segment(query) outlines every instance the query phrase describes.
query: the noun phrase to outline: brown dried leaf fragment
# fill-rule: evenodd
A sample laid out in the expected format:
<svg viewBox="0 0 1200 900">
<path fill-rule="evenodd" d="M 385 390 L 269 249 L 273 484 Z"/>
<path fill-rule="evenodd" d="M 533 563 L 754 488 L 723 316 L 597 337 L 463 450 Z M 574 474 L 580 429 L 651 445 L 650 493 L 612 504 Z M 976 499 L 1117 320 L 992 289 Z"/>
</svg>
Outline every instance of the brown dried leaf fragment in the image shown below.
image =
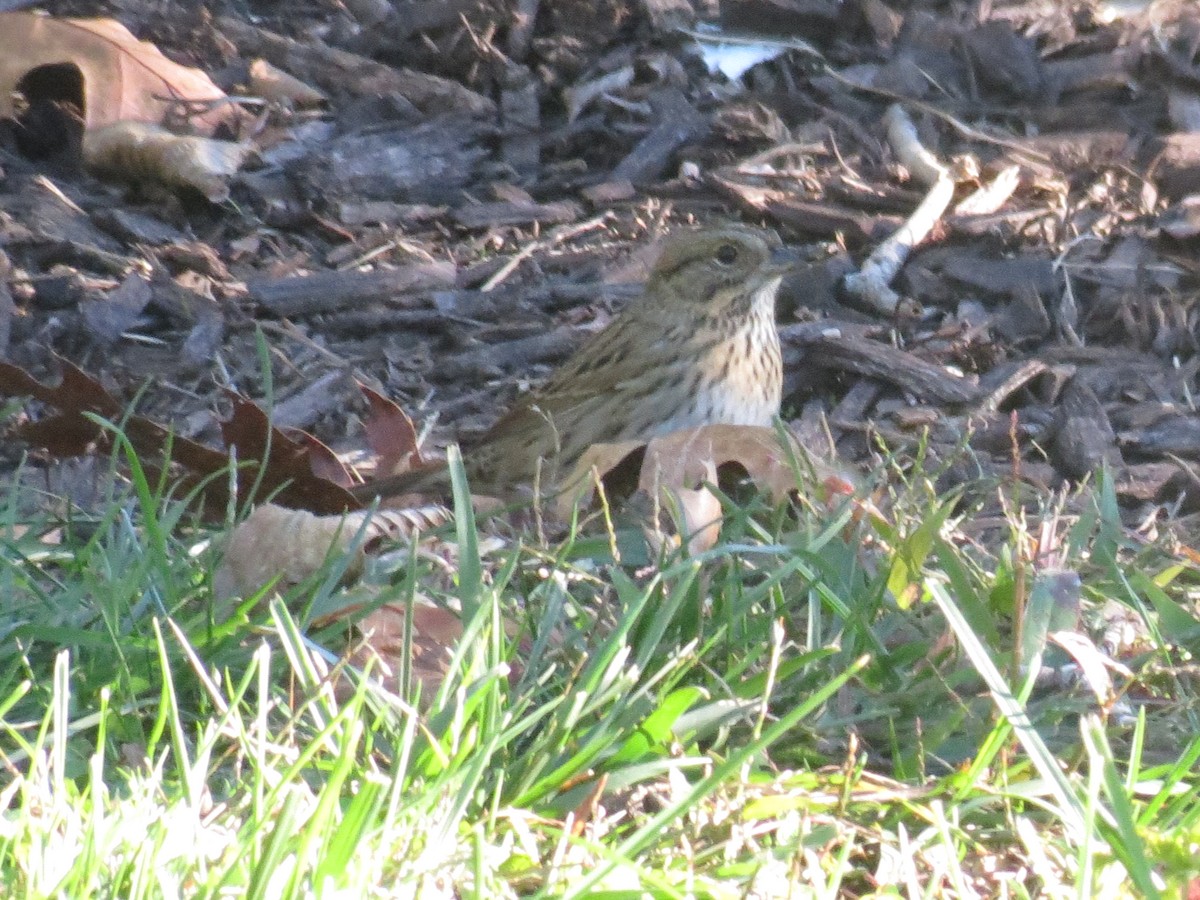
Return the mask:
<svg viewBox="0 0 1200 900">
<path fill-rule="evenodd" d="M 376 391 L 360 383 L 359 387 L 369 403 L 370 413 L 364 423 L 365 436 L 369 446 L 378 458 L 375 473 L 376 478 L 399 474 L 425 465 L 418 447 L 418 435 L 412 420 L 400 406 Z"/>
<path fill-rule="evenodd" d="M 740 467 L 760 490 L 776 501 L 800 489 L 792 463 L 793 456 L 814 475 L 813 482 L 822 501 L 834 495 L 850 495 L 855 489 L 852 479 L 825 463 L 817 461 L 790 435 L 791 448 L 783 447 L 776 432 L 771 428 L 719 424 L 677 431 L 649 441 L 593 445 L 566 479 L 555 505 L 557 514 L 566 520 L 576 503 L 586 505 L 591 501 L 596 481 L 627 467 L 640 450 L 643 454 L 637 470 L 637 488 L 651 497 L 663 500 L 680 514 L 679 530 L 687 537 L 692 553 L 713 546 L 719 529 L 720 501 L 703 485 L 716 483 L 722 466 Z"/>
<path fill-rule="evenodd" d="M 26 12 L 0 13 L 0 118 L 15 116 L 14 97 L 25 94 L 21 87 L 35 70 L 59 83 L 70 80 L 70 67 L 77 69 L 82 82 L 81 106 L 88 131 L 125 120 L 158 124 L 187 107 L 204 110 L 189 119 L 193 129 L 206 134 L 240 116 L 237 107 L 225 102 L 226 96 L 204 72 L 174 63 L 148 42 L 141 41 L 114 19 L 59 19 Z M 61 84 L 54 91 L 61 97 L 67 85 Z"/>
<path fill-rule="evenodd" d="M 363 535 L 348 571 L 351 576 L 358 573 L 366 556 L 382 541 L 407 539 L 417 532 L 435 527 L 448 519 L 449 513 L 442 507 L 432 506 L 403 510 L 381 510 L 372 515 L 361 511 L 344 515 L 319 516 L 303 510 L 294 510 L 266 503 L 257 509 L 231 532 L 226 540 L 224 560 L 214 576 L 214 594 L 222 599 L 249 595 L 275 579 L 284 587 L 299 583 L 316 572 L 330 556 L 348 549 L 362 530 Z"/>
<path fill-rule="evenodd" d="M 463 629 L 461 619 L 452 612 L 436 606 L 414 605 L 412 609 L 411 676 L 419 686 L 422 699 L 427 702 L 436 694 L 446 676 Z M 391 690 L 400 693 L 402 689 L 399 680 L 403 668 L 407 609 L 397 604 L 388 604 L 364 617 L 357 626 L 363 637 L 361 644 L 349 656 L 351 664 L 365 669 L 369 663 L 374 663 L 373 673 Z"/>
</svg>

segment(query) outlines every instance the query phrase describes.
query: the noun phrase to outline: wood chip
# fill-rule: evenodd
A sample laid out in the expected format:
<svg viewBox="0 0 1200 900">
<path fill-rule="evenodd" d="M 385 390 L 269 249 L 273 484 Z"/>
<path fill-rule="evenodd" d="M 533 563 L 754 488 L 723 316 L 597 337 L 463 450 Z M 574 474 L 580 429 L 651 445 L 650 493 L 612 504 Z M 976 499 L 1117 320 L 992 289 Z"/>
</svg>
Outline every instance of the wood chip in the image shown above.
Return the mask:
<svg viewBox="0 0 1200 900">
<path fill-rule="evenodd" d="M 823 367 L 865 375 L 892 384 L 921 399 L 942 401 L 948 403 L 966 403 L 976 398 L 978 389 L 961 377 L 952 374 L 944 368 L 928 362 L 902 350 L 874 341 L 847 336 L 826 334 L 817 337 L 808 345 L 812 352 L 807 357 L 812 363 Z"/>
<path fill-rule="evenodd" d="M 322 272 L 300 277 L 254 279 L 246 283 L 250 299 L 276 316 L 291 317 L 339 310 L 354 305 L 375 301 L 395 301 L 397 295 L 452 286 L 455 279 L 455 267 L 450 263 L 417 263 L 402 268 L 371 271 Z"/>
</svg>

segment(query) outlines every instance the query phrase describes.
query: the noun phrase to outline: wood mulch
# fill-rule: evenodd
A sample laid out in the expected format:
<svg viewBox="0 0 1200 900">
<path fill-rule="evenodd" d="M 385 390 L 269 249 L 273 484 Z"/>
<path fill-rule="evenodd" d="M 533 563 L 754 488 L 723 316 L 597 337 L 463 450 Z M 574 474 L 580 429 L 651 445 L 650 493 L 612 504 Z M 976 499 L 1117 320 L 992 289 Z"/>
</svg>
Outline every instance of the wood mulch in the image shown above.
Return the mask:
<svg viewBox="0 0 1200 900">
<path fill-rule="evenodd" d="M 216 417 L 230 388 L 275 406 L 277 423 L 307 430 L 340 450 L 362 447 L 360 379 L 399 401 L 442 442 L 481 430 L 635 292 L 661 234 L 680 225 L 732 218 L 775 228 L 806 260 L 780 291 L 778 315 L 787 348 L 787 413 L 804 433 L 829 433 L 842 459 L 869 467 L 884 445 L 945 461 L 943 481 L 1017 478 L 1054 489 L 1074 483 L 1107 462 L 1130 524 L 1200 510 L 1196 297 L 1200 295 L 1200 10 L 1187 1 L 1118 16 L 1116 4 L 849 0 L 447 0 L 172 4 L 49 2 L 52 15 L 111 15 L 179 61 L 203 69 L 232 94 L 259 57 L 326 93 L 325 109 L 271 114 L 258 138 L 260 151 L 220 205 L 154 185 L 103 182 L 83 172 L 68 149 L 11 126 L 0 133 L 0 355 L 38 376 L 52 376 L 57 353 L 95 375 L 116 395 L 139 398 L 139 410 L 200 441 L 218 443 Z M 923 144 L 945 162 L 966 156 L 978 172 L 892 284 L 916 312 L 890 317 L 855 303 L 842 279 L 906 219 L 925 193 L 896 162 L 881 120 L 896 100 L 911 114 Z M 780 42 L 780 53 L 734 81 L 706 66 L 693 33 L 705 20 Z M 992 193 L 957 205 L 980 186 Z"/>
</svg>

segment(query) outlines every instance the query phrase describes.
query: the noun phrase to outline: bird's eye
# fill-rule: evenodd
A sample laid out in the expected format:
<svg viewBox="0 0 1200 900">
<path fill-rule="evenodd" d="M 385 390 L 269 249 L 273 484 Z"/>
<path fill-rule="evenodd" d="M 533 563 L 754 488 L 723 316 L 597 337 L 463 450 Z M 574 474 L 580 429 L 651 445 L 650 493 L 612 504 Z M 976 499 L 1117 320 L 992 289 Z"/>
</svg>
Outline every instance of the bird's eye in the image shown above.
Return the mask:
<svg viewBox="0 0 1200 900">
<path fill-rule="evenodd" d="M 722 245 L 717 249 L 715 257 L 718 263 L 724 266 L 732 265 L 738 259 L 738 250 L 736 246 L 727 243 Z"/>
</svg>

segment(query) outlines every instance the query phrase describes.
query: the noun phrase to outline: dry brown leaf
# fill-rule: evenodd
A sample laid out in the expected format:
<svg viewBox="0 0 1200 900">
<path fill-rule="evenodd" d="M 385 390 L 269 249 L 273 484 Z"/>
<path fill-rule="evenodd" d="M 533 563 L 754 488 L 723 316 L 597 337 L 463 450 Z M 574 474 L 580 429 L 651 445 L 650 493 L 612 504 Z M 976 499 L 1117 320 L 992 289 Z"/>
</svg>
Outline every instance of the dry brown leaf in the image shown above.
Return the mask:
<svg viewBox="0 0 1200 900">
<path fill-rule="evenodd" d="M 729 463 L 740 465 L 759 489 L 775 500 L 781 499 L 798 488 L 790 459 L 791 453 L 812 467 L 818 487 L 831 494 L 851 494 L 854 490 L 852 479 L 815 459 L 792 437 L 791 452 L 783 448 L 772 428 L 718 424 L 680 430 L 649 441 L 595 445 L 586 452 L 570 475 L 563 481 L 564 489 L 557 498 L 556 511 L 566 518 L 576 503 L 587 504 L 591 499 L 595 482 L 592 469 L 602 478 L 623 462 L 635 451 L 644 447 L 645 451 L 637 486 L 651 494 L 662 488 L 695 490 L 706 481 L 713 482 L 711 473 Z"/>
<path fill-rule="evenodd" d="M 99 174 L 120 178 L 125 181 L 154 180 L 169 185 L 195 188 L 213 203 L 223 202 L 229 195 L 228 179 L 235 174 L 254 147 L 248 143 L 224 141 L 201 137 L 175 134 L 160 126 L 134 121 L 126 121 L 86 131 L 83 138 L 83 158 L 88 167 Z"/>
<path fill-rule="evenodd" d="M 412 607 L 411 673 L 414 682 L 420 686 L 421 707 L 426 709 L 448 675 L 457 645 L 463 634 L 462 619 L 453 611 L 436 605 L 419 595 Z M 370 666 L 371 675 L 387 689 L 399 693 L 402 686 L 399 681 L 404 662 L 405 628 L 409 608 L 400 604 L 386 604 L 362 617 L 355 627 L 363 639 L 348 653 L 347 662 L 365 671 Z M 508 675 L 511 684 L 521 676 L 522 663 L 518 660 L 509 664 Z M 506 620 L 503 625 L 506 635 L 512 639 L 520 630 L 516 623 Z M 340 687 L 345 699 L 352 693 L 353 685 L 344 682 Z M 530 649 L 522 641 L 522 647 L 526 652 Z"/>
<path fill-rule="evenodd" d="M 421 457 L 417 432 L 412 420 L 400 406 L 365 384 L 359 383 L 359 387 L 369 404 L 370 412 L 364 423 L 364 431 L 368 444 L 377 457 L 375 477 L 379 478 L 402 473 L 421 467 L 426 463 Z"/>
<path fill-rule="evenodd" d="M 165 460 L 164 453 L 169 446 L 171 462 L 181 464 L 189 473 L 184 482 L 186 491 L 203 484 L 203 497 L 210 511 L 223 515 L 229 504 L 228 478 L 211 476 L 226 471 L 230 460 L 229 454 L 174 433 L 159 422 L 131 413 L 98 380 L 66 360 L 57 358 L 63 375 L 56 385 L 43 384 L 18 366 L 0 362 L 0 397 L 32 397 L 52 408 L 35 417 L 29 417 L 11 427 L 9 435 L 47 451 L 53 458 L 109 453 L 113 436 L 96 421 L 94 414 L 104 419 L 122 420 L 122 432 L 147 467 L 156 468 L 154 460 Z M 353 497 L 328 482 L 315 482 L 297 494 L 283 478 L 273 478 L 269 471 L 263 483 L 271 491 L 282 485 L 285 496 L 294 496 L 315 508 L 340 511 L 354 504 Z M 239 481 L 240 500 L 248 500 L 254 477 Z M 244 461 L 249 457 L 244 451 L 238 457 Z"/>
<path fill-rule="evenodd" d="M 716 495 L 706 487 L 694 489 L 677 487 L 670 490 L 673 510 L 682 521 L 676 523 L 677 534 L 685 538 L 689 555 L 701 553 L 715 546 L 719 538 L 723 515 L 720 501 Z M 649 544 L 658 552 L 669 542 L 674 545 L 679 544 L 679 538 L 664 533 L 661 527 L 646 528 Z M 716 482 L 716 472 L 714 467 L 710 481 Z"/>
<path fill-rule="evenodd" d="M 59 19 L 27 12 L 0 13 L 0 118 L 14 117 L 13 99 L 21 82 L 31 71 L 43 67 L 74 65 L 82 73 L 85 126 L 89 130 L 126 120 L 160 124 L 170 115 L 179 116 L 182 103 L 205 106 L 204 111 L 188 119 L 195 131 L 206 134 L 240 116 L 238 109 L 225 101 L 226 96 L 205 73 L 170 61 L 152 44 L 140 41 L 121 24 L 113 19 Z"/>
<path fill-rule="evenodd" d="M 412 608 L 412 677 L 421 686 L 421 697 L 426 703 L 435 696 L 448 672 L 455 648 L 463 632 L 461 619 L 450 610 L 417 602 Z M 405 622 L 407 618 L 407 608 L 397 604 L 387 604 L 363 617 L 357 626 L 364 639 L 349 655 L 349 663 L 364 670 L 373 661 L 372 672 L 388 689 L 398 693 L 398 681 L 403 664 Z"/>
<path fill-rule="evenodd" d="M 249 595 L 277 577 L 282 588 L 300 582 L 315 573 L 332 552 L 346 551 L 362 529 L 366 529 L 348 573 L 351 577 L 361 571 L 364 560 L 387 537 L 389 544 L 445 522 L 450 514 L 442 507 L 352 513 L 345 516 L 323 516 L 266 504 L 253 512 L 227 539 L 224 559 L 214 578 L 214 592 L 220 600 Z M 455 648 L 464 631 L 458 614 L 419 598 L 412 608 L 411 672 L 426 702 L 435 696 L 449 670 Z M 389 690 L 399 691 L 398 679 L 404 663 L 406 605 L 384 604 L 354 623 L 362 639 L 347 653 L 346 662 L 365 670 L 370 664 L 372 676 Z M 346 618 L 363 608 L 358 602 L 316 622 L 321 628 L 336 618 Z M 337 688 L 344 700 L 353 692 L 353 684 L 340 679 Z M 510 637 L 518 629 L 510 622 L 504 626 Z"/>
<path fill-rule="evenodd" d="M 324 561 L 334 542 L 340 552 L 346 550 L 366 518 L 367 513 L 323 517 L 266 505 L 255 511 L 229 538 L 224 562 L 214 578 L 214 589 L 219 599 L 248 594 L 278 574 L 283 586 L 311 576 Z M 462 628 L 460 616 L 419 597 L 412 608 L 411 673 L 425 702 L 433 698 L 447 674 Z M 372 677 L 390 691 L 400 691 L 399 676 L 404 662 L 406 605 L 385 604 L 358 619 L 354 626 L 361 637 L 345 656 L 348 664 L 371 672 Z M 426 507 L 403 510 L 380 510 L 367 522 L 365 538 L 347 572 L 351 577 L 361 571 L 363 560 L 378 547 L 380 538 L 389 538 L 389 544 L 442 523 L 450 516 L 443 507 Z M 350 619 L 364 604 L 356 603 L 313 621 L 314 627 L 324 627 L 339 619 Z M 354 694 L 353 682 L 339 678 L 336 688 L 342 701 Z"/>
<path fill-rule="evenodd" d="M 372 514 L 362 511 L 340 516 L 318 516 L 308 512 L 267 504 L 259 507 L 230 533 L 225 544 L 224 560 L 214 576 L 214 593 L 220 599 L 248 596 L 276 577 L 283 586 L 299 583 L 317 571 L 333 551 L 346 551 L 366 522 L 364 538 L 349 569 L 351 575 L 361 570 L 363 558 L 382 539 L 397 540 L 409 538 L 415 533 L 435 527 L 448 519 L 449 513 L 443 507 L 432 506 L 403 510 L 379 510 Z"/>
<path fill-rule="evenodd" d="M 305 447 L 311 472 L 316 477 L 329 481 L 342 488 L 349 489 L 355 482 L 346 464 L 334 450 L 315 436 L 300 429 L 290 428 L 280 428 L 290 439 Z"/>
</svg>

